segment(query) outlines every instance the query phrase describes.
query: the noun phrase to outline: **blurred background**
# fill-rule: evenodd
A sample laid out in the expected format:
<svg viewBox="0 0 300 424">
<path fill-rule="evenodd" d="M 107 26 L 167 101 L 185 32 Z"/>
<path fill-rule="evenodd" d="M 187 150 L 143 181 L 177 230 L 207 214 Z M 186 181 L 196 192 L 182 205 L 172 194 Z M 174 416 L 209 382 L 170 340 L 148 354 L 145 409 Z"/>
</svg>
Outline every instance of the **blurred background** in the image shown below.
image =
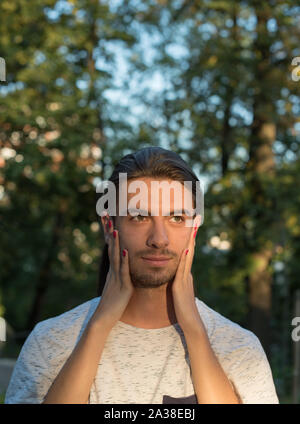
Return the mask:
<svg viewBox="0 0 300 424">
<path fill-rule="evenodd" d="M 300 256 L 299 182 L 300 172 L 300 25 L 300 8 L 295 1 L 251 1 L 127 0 L 2 0 L 0 4 L 0 56 L 6 61 L 6 81 L 0 82 L 0 315 L 6 321 L 6 341 L 0 342 L 0 393 L 3 398 L 11 370 L 25 340 L 36 323 L 64 312 L 97 296 L 98 269 L 104 242 L 96 210 L 96 184 L 109 178 L 115 164 L 126 154 L 146 146 L 160 146 L 177 152 L 188 162 L 202 182 L 204 189 L 205 212 L 204 223 L 198 233 L 193 271 L 196 295 L 210 307 L 258 336 L 268 357 L 280 403 L 300 403 L 299 373 L 300 343 L 292 339 L 292 319 L 300 314 L 299 290 Z"/>
</svg>

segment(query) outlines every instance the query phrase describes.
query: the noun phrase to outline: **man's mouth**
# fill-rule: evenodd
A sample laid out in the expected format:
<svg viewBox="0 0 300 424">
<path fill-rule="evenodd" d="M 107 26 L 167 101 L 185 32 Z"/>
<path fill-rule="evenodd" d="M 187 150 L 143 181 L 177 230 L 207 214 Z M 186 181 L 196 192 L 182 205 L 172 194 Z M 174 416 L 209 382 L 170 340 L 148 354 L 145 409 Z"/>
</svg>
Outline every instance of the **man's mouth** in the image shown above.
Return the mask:
<svg viewBox="0 0 300 424">
<path fill-rule="evenodd" d="M 151 264 L 149 265 L 161 266 L 166 265 L 171 259 L 172 258 L 166 257 L 161 257 L 163 256 L 158 257 L 152 256 L 148 256 L 150 257 L 142 257 L 142 258 L 145 262 Z"/>
</svg>

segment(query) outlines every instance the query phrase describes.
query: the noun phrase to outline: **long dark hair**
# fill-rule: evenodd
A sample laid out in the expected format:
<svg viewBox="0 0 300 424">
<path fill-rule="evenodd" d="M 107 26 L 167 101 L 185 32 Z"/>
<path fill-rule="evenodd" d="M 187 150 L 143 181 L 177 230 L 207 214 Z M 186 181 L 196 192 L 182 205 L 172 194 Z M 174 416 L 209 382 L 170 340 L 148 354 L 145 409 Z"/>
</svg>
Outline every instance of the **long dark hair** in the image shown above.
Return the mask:
<svg viewBox="0 0 300 424">
<path fill-rule="evenodd" d="M 115 184 L 117 197 L 118 199 L 119 179 L 119 173 L 127 173 L 127 182 L 131 179 L 146 177 L 161 178 L 175 180 L 180 182 L 191 181 L 193 200 L 195 205 L 196 193 L 196 182 L 200 180 L 197 177 L 187 164 L 177 153 L 158 147 L 147 147 L 127 155 L 122 158 L 115 167 L 109 180 Z M 108 246 L 105 242 L 105 244 L 100 262 L 99 271 L 97 296 L 101 296 L 103 291 L 110 266 L 108 252 Z M 96 198 L 103 196 L 107 191 L 105 191 Z M 115 217 L 112 217 L 112 218 L 115 223 Z"/>
</svg>

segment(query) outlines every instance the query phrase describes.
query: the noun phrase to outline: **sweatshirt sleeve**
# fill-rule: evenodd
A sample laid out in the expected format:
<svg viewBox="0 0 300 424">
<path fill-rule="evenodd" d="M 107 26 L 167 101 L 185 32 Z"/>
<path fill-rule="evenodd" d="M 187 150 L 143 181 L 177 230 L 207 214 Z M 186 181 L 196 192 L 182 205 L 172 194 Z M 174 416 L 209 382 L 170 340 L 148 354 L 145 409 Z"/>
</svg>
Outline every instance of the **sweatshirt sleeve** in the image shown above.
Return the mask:
<svg viewBox="0 0 300 424">
<path fill-rule="evenodd" d="M 5 404 L 37 404 L 42 402 L 50 387 L 54 377 L 51 372 L 51 368 L 45 358 L 42 346 L 39 342 L 37 328 L 39 324 L 37 324 L 27 338 L 22 348 L 15 365 L 12 374 L 6 393 L 5 400 Z"/>
</svg>

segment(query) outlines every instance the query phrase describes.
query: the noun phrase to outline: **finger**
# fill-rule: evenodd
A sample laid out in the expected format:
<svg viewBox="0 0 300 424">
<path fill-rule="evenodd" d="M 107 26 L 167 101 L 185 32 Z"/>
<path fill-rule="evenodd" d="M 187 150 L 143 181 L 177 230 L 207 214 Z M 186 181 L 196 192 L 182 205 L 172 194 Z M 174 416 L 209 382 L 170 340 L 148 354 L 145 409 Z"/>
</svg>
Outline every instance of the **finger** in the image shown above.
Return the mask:
<svg viewBox="0 0 300 424">
<path fill-rule="evenodd" d="M 188 274 L 191 270 L 191 268 L 194 256 L 195 243 L 195 239 L 197 230 L 197 226 L 195 224 L 192 228 L 188 245 L 188 252 L 186 256 L 185 267 L 184 271 L 184 275 L 186 278 Z"/>
<path fill-rule="evenodd" d="M 191 252 L 192 249 L 194 244 L 194 225 L 191 229 L 190 237 L 187 245 L 183 250 L 180 259 L 176 274 L 176 278 L 183 279 L 186 275 L 189 264 L 188 260 L 190 260 Z"/>
<path fill-rule="evenodd" d="M 196 227 L 197 231 L 201 225 L 202 217 L 199 213 L 194 219 L 194 227 Z"/>
<path fill-rule="evenodd" d="M 101 296 L 103 297 L 104 294 L 106 290 L 108 285 L 108 281 L 110 280 L 111 274 L 111 265 L 110 265 L 106 278 L 106 279 L 103 290 Z"/>
<path fill-rule="evenodd" d="M 193 277 L 191 273 L 189 273 L 187 281 L 188 281 L 188 287 L 191 292 L 195 297 L 194 286 L 194 282 Z"/>
<path fill-rule="evenodd" d="M 107 223 L 106 228 L 107 226 L 106 238 L 108 246 L 108 251 L 110 263 L 110 266 L 113 267 L 113 249 L 114 245 L 113 236 L 113 230 L 114 230 L 113 226 L 113 222 L 111 218 L 107 214 Z"/>
<path fill-rule="evenodd" d="M 119 273 L 120 263 L 120 255 L 119 238 L 119 234 L 118 230 L 114 229 L 112 233 L 113 242 L 112 244 L 113 248 L 112 249 L 113 267 L 115 272 L 118 273 Z"/>
<path fill-rule="evenodd" d="M 122 257 L 120 269 L 120 275 L 122 283 L 125 287 L 127 287 L 131 286 L 131 280 L 129 266 L 129 258 L 128 251 L 127 249 L 123 249 L 122 253 Z"/>
<path fill-rule="evenodd" d="M 176 281 L 180 282 L 181 283 L 184 277 L 185 266 L 186 262 L 186 254 L 187 250 L 186 248 L 182 251 L 178 267 L 176 273 L 176 278 L 175 276 Z"/>
<path fill-rule="evenodd" d="M 112 240 L 109 234 L 108 237 L 108 243 L 107 241 L 108 247 L 108 253 L 110 264 L 111 266 L 112 264 Z"/>
<path fill-rule="evenodd" d="M 111 267 L 113 264 L 113 248 L 112 231 L 112 227 L 111 220 L 107 219 L 110 217 L 107 217 L 106 222 L 106 236 L 105 238 L 108 245 L 108 254 L 110 265 Z M 109 223 L 110 221 L 110 225 Z"/>
<path fill-rule="evenodd" d="M 201 215 L 196 215 L 196 216 L 193 221 L 193 238 L 195 239 L 199 228 L 201 223 Z M 194 244 L 195 246 L 195 243 Z"/>
<path fill-rule="evenodd" d="M 118 272 L 119 263 L 119 259 L 115 258 L 118 251 L 116 248 L 117 231 L 114 227 L 113 220 L 109 217 L 108 224 L 108 231 L 110 247 L 111 256 L 110 257 L 110 262 L 112 269 L 113 273 Z"/>
</svg>

